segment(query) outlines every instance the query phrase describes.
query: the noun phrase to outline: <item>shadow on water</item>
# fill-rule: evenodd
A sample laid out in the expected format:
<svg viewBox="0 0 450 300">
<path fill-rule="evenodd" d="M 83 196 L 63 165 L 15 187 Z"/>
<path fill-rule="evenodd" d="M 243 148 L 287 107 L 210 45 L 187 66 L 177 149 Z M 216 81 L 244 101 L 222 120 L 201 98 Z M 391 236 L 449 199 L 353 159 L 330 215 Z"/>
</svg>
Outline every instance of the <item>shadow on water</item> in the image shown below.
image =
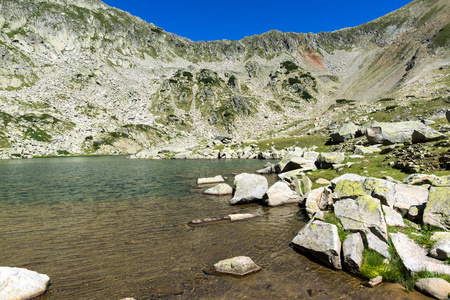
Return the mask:
<svg viewBox="0 0 450 300">
<path fill-rule="evenodd" d="M 307 221 L 306 214 L 295 205 L 272 208 L 251 204 L 240 206 L 229 206 L 229 197 L 213 197 L 200 194 L 206 187 L 196 187 L 196 178 L 221 174 L 228 177 L 229 185 L 233 182 L 232 173 L 250 172 L 263 166 L 266 161 L 133 161 L 118 157 L 96 157 L 92 158 L 66 158 L 0 162 L 0 213 L 2 266 L 25 267 L 50 276 L 51 284 L 48 291 L 37 299 L 118 299 L 129 297 L 140 299 L 232 299 L 236 298 L 281 299 L 356 299 L 418 299 L 422 296 L 414 292 L 407 295 L 398 285 L 384 284 L 382 288 L 371 289 L 361 286 L 359 279 L 341 271 L 335 271 L 314 262 L 289 247 L 290 242 Z M 203 272 L 220 260 L 240 255 L 250 256 L 263 269 L 259 272 L 242 278 L 209 275 Z M 194 219 L 225 216 L 232 213 L 255 213 L 261 217 L 245 221 L 232 223 L 228 222 L 195 227 L 188 226 L 188 222 Z M 268 179 L 273 182 L 277 179 L 272 176 Z"/>
</svg>

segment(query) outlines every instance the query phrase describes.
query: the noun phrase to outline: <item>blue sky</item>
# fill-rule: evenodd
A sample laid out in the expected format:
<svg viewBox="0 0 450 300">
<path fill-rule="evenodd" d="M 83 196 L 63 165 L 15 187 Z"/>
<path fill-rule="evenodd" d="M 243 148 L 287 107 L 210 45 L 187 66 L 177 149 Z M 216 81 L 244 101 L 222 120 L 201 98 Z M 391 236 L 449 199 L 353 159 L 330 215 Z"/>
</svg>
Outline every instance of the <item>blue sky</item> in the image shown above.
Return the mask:
<svg viewBox="0 0 450 300">
<path fill-rule="evenodd" d="M 225 1 L 203 0 L 172 0 L 168 1 L 160 0 L 141 1 L 137 0 L 103 0 L 106 4 L 126 11 L 160 27 L 168 31 L 195 41 L 204 40 L 204 41 L 225 39 L 238 40 L 244 37 L 262 33 L 275 29 L 285 32 L 300 32 L 305 33 L 310 32 L 331 31 L 362 24 L 382 16 L 407 4 L 411 0 L 337 0 L 333 1 L 319 0 L 300 0 L 296 1 L 286 0 L 229 0 Z"/>
</svg>

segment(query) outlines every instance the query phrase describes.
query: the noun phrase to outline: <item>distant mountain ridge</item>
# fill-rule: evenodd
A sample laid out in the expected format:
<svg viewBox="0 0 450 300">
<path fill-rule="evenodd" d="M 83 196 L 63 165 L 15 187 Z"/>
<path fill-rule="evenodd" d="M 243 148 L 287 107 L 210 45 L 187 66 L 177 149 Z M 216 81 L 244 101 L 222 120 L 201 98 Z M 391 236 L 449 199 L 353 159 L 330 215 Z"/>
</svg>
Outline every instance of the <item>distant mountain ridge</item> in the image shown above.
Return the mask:
<svg viewBox="0 0 450 300">
<path fill-rule="evenodd" d="M 448 97 L 450 79 L 449 26 L 450 4 L 443 0 L 417 0 L 383 17 L 356 27 L 315 34 L 269 32 L 234 41 L 195 42 L 168 32 L 139 18 L 95 0 L 0 0 L 0 149 L 4 156 L 19 155 L 44 155 L 62 153 L 132 153 L 158 144 L 176 141 L 181 145 L 208 140 L 220 133 L 229 133 L 238 139 L 262 137 L 286 133 L 285 124 L 295 122 L 312 122 L 338 99 L 350 99 L 369 104 L 378 99 L 390 97 L 399 99 Z"/>
</svg>

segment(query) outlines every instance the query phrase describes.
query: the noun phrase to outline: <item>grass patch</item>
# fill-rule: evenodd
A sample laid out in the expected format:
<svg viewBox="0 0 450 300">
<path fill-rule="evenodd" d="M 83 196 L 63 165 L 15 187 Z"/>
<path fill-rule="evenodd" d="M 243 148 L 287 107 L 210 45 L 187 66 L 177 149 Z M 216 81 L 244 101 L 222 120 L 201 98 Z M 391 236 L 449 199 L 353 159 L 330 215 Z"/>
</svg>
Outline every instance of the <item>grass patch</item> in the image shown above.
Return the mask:
<svg viewBox="0 0 450 300">
<path fill-rule="evenodd" d="M 269 150 L 272 146 L 279 150 L 287 148 L 293 146 L 305 148 L 310 148 L 314 146 L 319 147 L 314 151 L 323 152 L 329 152 L 330 146 L 325 145 L 326 140 L 326 136 L 304 136 L 302 137 L 296 137 L 278 138 L 262 140 L 258 142 L 258 147 L 262 150 Z"/>
<path fill-rule="evenodd" d="M 364 259 L 361 268 L 361 276 L 367 279 L 373 278 L 379 276 L 383 276 L 383 281 L 392 282 L 396 282 L 404 284 L 407 282 L 410 277 L 410 275 L 408 271 L 405 267 L 403 263 L 393 247 L 390 247 L 391 259 L 388 264 L 384 264 L 385 257 L 373 250 L 368 249 L 364 249 L 363 254 Z"/>
</svg>

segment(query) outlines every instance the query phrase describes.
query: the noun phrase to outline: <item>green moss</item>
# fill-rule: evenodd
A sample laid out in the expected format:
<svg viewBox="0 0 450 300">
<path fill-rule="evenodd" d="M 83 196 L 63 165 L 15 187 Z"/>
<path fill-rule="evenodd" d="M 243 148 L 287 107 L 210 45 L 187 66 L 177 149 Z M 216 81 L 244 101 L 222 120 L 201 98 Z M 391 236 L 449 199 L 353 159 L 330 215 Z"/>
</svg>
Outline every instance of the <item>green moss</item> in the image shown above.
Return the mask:
<svg viewBox="0 0 450 300">
<path fill-rule="evenodd" d="M 344 229 L 340 221 L 335 215 L 334 213 L 330 212 L 324 214 L 324 221 L 325 222 L 336 225 L 338 229 L 338 234 L 341 242 L 344 242 L 348 235 L 350 235 L 352 232 L 344 230 Z"/>
</svg>

